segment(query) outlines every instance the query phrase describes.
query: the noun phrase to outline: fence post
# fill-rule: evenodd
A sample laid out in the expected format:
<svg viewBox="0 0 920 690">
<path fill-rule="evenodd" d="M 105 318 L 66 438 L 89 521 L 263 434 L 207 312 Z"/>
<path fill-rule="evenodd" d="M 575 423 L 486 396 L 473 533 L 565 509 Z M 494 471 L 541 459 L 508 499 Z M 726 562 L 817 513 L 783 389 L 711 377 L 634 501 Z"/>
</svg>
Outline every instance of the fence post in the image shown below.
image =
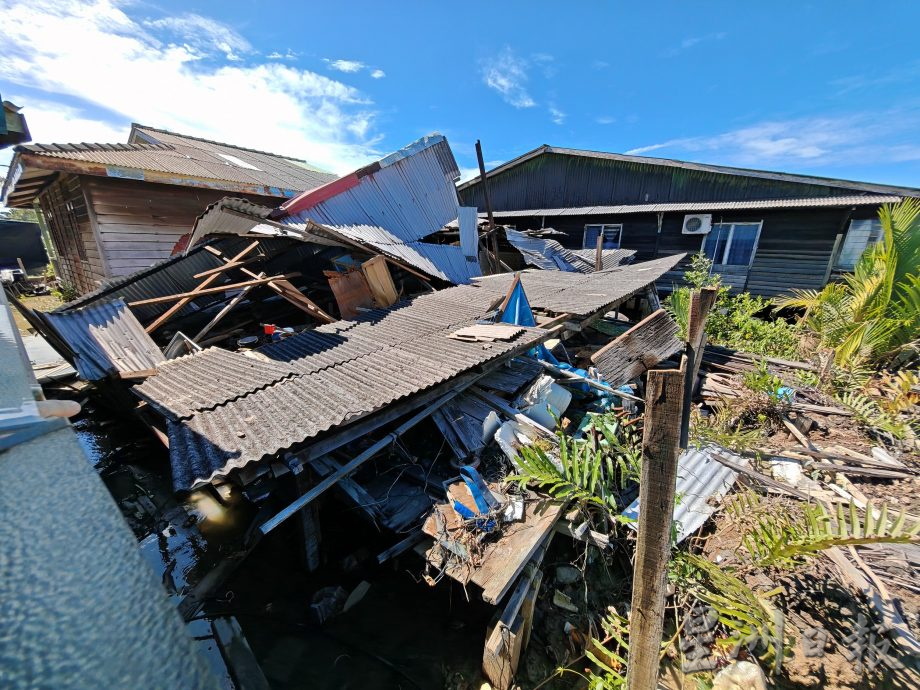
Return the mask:
<svg viewBox="0 0 920 690">
<path fill-rule="evenodd" d="M 654 690 L 657 682 L 666 595 L 666 574 L 675 496 L 685 372 L 687 361 L 685 357 L 680 369 L 649 371 L 647 380 L 637 544 L 633 573 L 633 585 L 629 632 L 629 649 L 627 673 L 627 690 Z"/>
</svg>

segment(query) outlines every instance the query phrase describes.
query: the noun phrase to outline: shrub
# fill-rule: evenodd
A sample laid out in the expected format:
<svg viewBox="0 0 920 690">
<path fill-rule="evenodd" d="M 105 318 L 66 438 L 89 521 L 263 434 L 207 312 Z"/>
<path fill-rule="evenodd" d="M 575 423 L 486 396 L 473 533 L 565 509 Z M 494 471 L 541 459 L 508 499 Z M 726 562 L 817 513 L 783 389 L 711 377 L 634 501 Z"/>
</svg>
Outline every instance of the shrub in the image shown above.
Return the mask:
<svg viewBox="0 0 920 690">
<path fill-rule="evenodd" d="M 711 274 L 712 263 L 703 253 L 692 256 L 690 268 L 683 274 L 688 287 L 676 287 L 665 301 L 665 305 L 681 329 L 681 338 L 686 336 L 687 315 L 691 291 L 705 287 L 716 287 L 718 291 L 716 302 L 708 317 L 706 331 L 710 343 L 760 355 L 794 359 L 798 357 L 798 347 L 801 337 L 796 328 L 785 321 L 780 319 L 769 321 L 756 316 L 768 309 L 771 304 L 769 300 L 744 293 L 732 296 L 727 288 L 722 286 L 718 274 Z"/>
</svg>

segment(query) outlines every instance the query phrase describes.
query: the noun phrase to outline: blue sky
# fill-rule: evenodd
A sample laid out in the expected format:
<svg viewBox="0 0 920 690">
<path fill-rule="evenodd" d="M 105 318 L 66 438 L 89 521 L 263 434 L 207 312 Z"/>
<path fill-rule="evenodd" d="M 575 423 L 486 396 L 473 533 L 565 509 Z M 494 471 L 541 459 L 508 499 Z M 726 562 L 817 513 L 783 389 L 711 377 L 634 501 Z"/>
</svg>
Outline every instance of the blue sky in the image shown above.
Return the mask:
<svg viewBox="0 0 920 690">
<path fill-rule="evenodd" d="M 587 3 L 511 2 L 424 3 L 338 2 L 308 3 L 148 2 L 1 0 L 5 56 L 0 59 L 0 95 L 23 106 L 36 141 L 125 141 L 131 121 L 300 157 L 341 174 L 434 130 L 446 134 L 467 177 L 475 166 L 474 141 L 480 137 L 490 167 L 544 143 L 915 186 L 920 186 L 920 61 L 916 27 L 920 25 L 920 4 L 907 2 L 746 3 L 734 2 Z M 8 163 L 9 151 L 0 153 L 0 166 Z"/>
</svg>

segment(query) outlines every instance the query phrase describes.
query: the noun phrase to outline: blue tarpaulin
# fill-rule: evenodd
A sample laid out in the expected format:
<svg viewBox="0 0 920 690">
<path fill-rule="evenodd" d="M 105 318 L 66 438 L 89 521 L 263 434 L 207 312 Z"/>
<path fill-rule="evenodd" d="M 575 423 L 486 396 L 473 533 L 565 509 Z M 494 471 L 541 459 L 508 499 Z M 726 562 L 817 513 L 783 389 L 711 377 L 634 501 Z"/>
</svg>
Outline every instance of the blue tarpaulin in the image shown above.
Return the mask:
<svg viewBox="0 0 920 690">
<path fill-rule="evenodd" d="M 519 275 L 515 280 L 515 285 L 498 320 L 498 322 L 527 327 L 536 327 L 537 323 L 521 282 Z M 547 361 L 559 367 L 559 362 L 542 343 L 529 352 L 531 356 Z"/>
</svg>

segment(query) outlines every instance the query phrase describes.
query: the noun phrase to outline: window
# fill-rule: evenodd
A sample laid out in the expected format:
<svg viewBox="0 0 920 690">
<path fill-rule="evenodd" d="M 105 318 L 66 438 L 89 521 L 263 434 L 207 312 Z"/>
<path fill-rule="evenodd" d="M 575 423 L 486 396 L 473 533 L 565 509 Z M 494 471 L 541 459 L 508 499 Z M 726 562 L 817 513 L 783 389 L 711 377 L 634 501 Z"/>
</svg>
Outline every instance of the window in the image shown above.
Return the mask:
<svg viewBox="0 0 920 690">
<path fill-rule="evenodd" d="M 713 223 L 711 230 L 705 237 L 702 249 L 706 256 L 713 261 L 713 265 L 747 266 L 751 264 L 756 248 L 762 222 L 751 223 Z"/>
<path fill-rule="evenodd" d="M 584 232 L 583 248 L 588 249 L 594 249 L 597 245 L 598 238 L 603 232 L 603 249 L 616 249 L 620 248 L 622 232 L 622 224 L 586 224 Z"/>
<path fill-rule="evenodd" d="M 842 270 L 853 270 L 860 257 L 868 247 L 878 242 L 882 237 L 883 232 L 880 221 L 875 219 L 867 220 L 851 220 L 844 242 L 839 252 L 836 262 L 835 267 Z"/>
</svg>

